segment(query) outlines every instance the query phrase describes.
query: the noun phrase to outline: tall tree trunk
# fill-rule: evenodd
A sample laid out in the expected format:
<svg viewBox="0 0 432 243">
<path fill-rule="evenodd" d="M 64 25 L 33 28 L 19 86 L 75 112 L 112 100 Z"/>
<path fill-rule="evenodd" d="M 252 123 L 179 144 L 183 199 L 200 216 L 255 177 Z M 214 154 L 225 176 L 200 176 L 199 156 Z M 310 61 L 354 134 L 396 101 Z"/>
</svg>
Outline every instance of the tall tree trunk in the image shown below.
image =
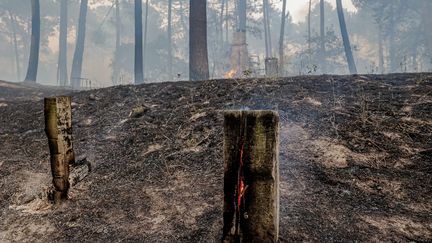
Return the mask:
<svg viewBox="0 0 432 243">
<path fill-rule="evenodd" d="M 432 48 L 432 32 L 430 31 L 430 27 L 432 24 L 432 19 L 430 16 L 430 12 L 432 8 L 432 2 L 428 0 L 423 0 L 422 9 L 423 7 L 422 16 L 422 27 L 421 29 L 424 34 L 425 32 L 425 40 L 424 45 L 425 49 L 429 51 L 429 53 L 431 52 Z M 423 55 L 423 61 L 420 60 L 420 66 L 419 71 L 424 71 L 422 65 L 427 63 L 425 57 L 426 59 L 426 55 Z M 429 71 L 432 64 L 432 58 L 430 55 L 429 58 Z M 417 67 L 418 65 L 419 63 L 417 63 Z"/>
<path fill-rule="evenodd" d="M 31 44 L 30 49 L 29 62 L 27 72 L 25 79 L 25 82 L 36 82 L 38 66 L 39 59 L 40 37 L 40 5 L 39 0 L 31 0 L 32 17 L 31 24 Z"/>
<path fill-rule="evenodd" d="M 308 13 L 308 45 L 309 59 L 311 55 L 311 12 L 312 0 L 309 0 Z"/>
<path fill-rule="evenodd" d="M 10 19 L 10 23 L 12 27 L 12 35 L 14 46 L 15 62 L 16 68 L 17 80 L 21 80 L 21 75 L 20 64 L 19 55 L 17 38 L 16 31 L 16 27 L 17 23 L 15 18 L 9 10 L 8 12 Z"/>
<path fill-rule="evenodd" d="M 58 74 L 57 79 L 58 77 L 58 82 L 61 86 L 65 86 L 68 85 L 67 61 L 67 31 L 68 13 L 67 0 L 61 0 L 60 9 L 60 23 L 59 46 L 58 69 Z"/>
<path fill-rule="evenodd" d="M 149 4 L 149 0 L 146 0 L 145 17 L 144 32 L 143 57 L 143 80 L 145 79 L 146 75 L 146 63 L 147 43 L 147 39 L 148 21 Z"/>
<path fill-rule="evenodd" d="M 134 70 L 135 84 L 140 84 L 144 82 L 143 69 L 143 43 L 142 22 L 142 0 L 135 0 L 135 51 L 134 66 Z"/>
<path fill-rule="evenodd" d="M 247 5 L 246 0 L 238 0 L 236 8 L 236 31 L 233 35 L 232 41 L 230 63 L 231 61 L 231 69 L 232 75 L 239 77 L 243 75 L 245 71 L 249 70 L 249 60 L 247 47 L 246 40 L 246 32 L 247 10 Z"/>
<path fill-rule="evenodd" d="M 287 0 L 283 0 L 282 12 L 281 21 L 281 26 L 279 44 L 279 67 L 280 75 L 283 76 L 284 76 L 285 72 L 284 57 L 284 40 L 285 30 L 286 14 L 286 10 Z"/>
<path fill-rule="evenodd" d="M 397 21 L 401 16 L 403 10 L 405 6 L 401 1 L 398 1 L 394 0 L 394 3 L 391 4 L 390 9 L 390 16 L 389 37 L 389 64 L 390 68 L 389 72 L 397 72 L 402 62 L 401 58 L 397 56 L 399 55 L 397 54 L 401 52 L 397 49 L 397 42 L 396 44 L 397 36 Z M 396 9 L 395 8 L 396 6 L 400 6 Z"/>
<path fill-rule="evenodd" d="M 206 15 L 207 2 L 202 0 L 190 0 L 190 8 L 189 31 L 189 72 L 190 80 L 207 80 L 209 77 L 208 59 L 207 42 L 207 13 Z"/>
<path fill-rule="evenodd" d="M 246 0 L 239 0 L 238 3 L 238 22 L 237 31 L 240 32 L 246 32 L 247 11 L 247 5 Z"/>
<path fill-rule="evenodd" d="M 115 15 L 116 35 L 115 48 L 113 66 L 112 81 L 113 85 L 115 85 L 119 83 L 119 79 L 120 67 L 119 59 L 121 42 L 121 26 L 120 9 L 119 0 L 115 0 L 115 2 L 116 10 Z"/>
<path fill-rule="evenodd" d="M 340 25 L 341 33 L 343 41 L 346 56 L 350 73 L 352 74 L 356 74 L 358 72 L 357 71 L 350 43 L 349 37 L 346 26 L 341 0 L 336 0 L 337 7 L 337 11 Z"/>
<path fill-rule="evenodd" d="M 228 43 L 229 41 L 229 22 L 228 18 L 229 10 L 229 2 L 230 1 L 226 0 L 226 4 L 225 8 L 226 7 L 225 11 L 226 15 L 225 22 L 225 42 Z"/>
<path fill-rule="evenodd" d="M 270 0 L 265 0 L 266 2 L 266 20 L 267 28 L 268 40 L 270 56 L 273 57 L 273 52 L 271 36 L 270 19 L 269 8 L 270 10 L 269 1 Z"/>
<path fill-rule="evenodd" d="M 81 84 L 82 67 L 83 57 L 85 45 L 86 23 L 87 10 L 88 6 L 88 0 L 81 0 L 79 20 L 75 51 L 74 53 L 71 73 L 71 77 L 72 87 L 75 89 L 79 88 Z"/>
<path fill-rule="evenodd" d="M 263 23 L 264 27 L 265 41 L 265 46 L 266 56 L 264 57 L 268 58 L 271 56 L 270 43 L 269 44 L 270 40 L 268 39 L 269 35 L 269 31 L 267 23 L 268 23 L 267 20 L 268 16 L 267 15 L 267 4 L 268 4 L 267 0 L 263 0 Z"/>
<path fill-rule="evenodd" d="M 168 26 L 167 30 L 168 34 L 168 71 L 169 79 L 172 79 L 173 75 L 172 70 L 172 0 L 168 0 Z"/>
<path fill-rule="evenodd" d="M 220 13 L 221 11 L 220 18 L 220 39 L 219 39 L 221 46 L 222 44 L 224 39 L 223 36 L 224 17 L 225 4 L 225 0 L 221 0 L 221 9 Z M 223 49 L 223 46 L 222 47 Z"/>
<path fill-rule="evenodd" d="M 384 69 L 384 58 L 383 41 L 383 33 L 382 26 L 382 22 L 381 20 L 378 24 L 379 31 L 378 36 L 378 44 L 379 50 L 378 48 L 379 54 L 379 72 L 382 74 L 384 74 L 385 70 Z"/>
<path fill-rule="evenodd" d="M 395 18 L 395 4 L 391 4 L 390 9 L 390 17 L 389 36 L 389 57 L 388 55 L 389 61 L 388 60 L 389 66 L 389 72 L 391 73 L 396 72 L 398 67 L 396 59 L 396 53 L 395 32 L 396 19 Z"/>
<path fill-rule="evenodd" d="M 320 62 L 322 73 L 326 73 L 327 72 L 326 67 L 326 60 L 325 35 L 325 2 L 324 0 L 320 0 Z"/>
</svg>

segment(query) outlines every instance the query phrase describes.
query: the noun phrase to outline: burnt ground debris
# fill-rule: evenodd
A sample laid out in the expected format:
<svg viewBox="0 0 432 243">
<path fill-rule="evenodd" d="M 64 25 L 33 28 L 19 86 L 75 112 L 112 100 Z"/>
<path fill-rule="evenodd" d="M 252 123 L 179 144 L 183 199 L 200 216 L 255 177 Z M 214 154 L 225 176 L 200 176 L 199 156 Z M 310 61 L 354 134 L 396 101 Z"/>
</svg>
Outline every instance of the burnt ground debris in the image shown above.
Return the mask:
<svg viewBox="0 0 432 243">
<path fill-rule="evenodd" d="M 18 84 L 0 82 L 0 241 L 58 241 L 87 242 L 100 241 L 191 242 L 218 242 L 222 234 L 223 176 L 223 109 L 276 109 L 281 116 L 280 167 L 281 184 L 280 237 L 283 242 L 305 241 L 328 242 L 353 241 L 408 241 L 425 242 L 432 241 L 432 73 L 419 74 L 363 75 L 347 76 L 313 76 L 267 79 L 223 80 L 148 84 L 136 86 L 123 86 L 73 93 L 73 133 L 76 156 L 85 156 L 92 164 L 92 172 L 88 177 L 70 190 L 70 200 L 58 208 L 48 203 L 44 194 L 51 182 L 47 139 L 44 132 L 43 97 L 71 92 L 45 87 L 29 87 Z"/>
</svg>

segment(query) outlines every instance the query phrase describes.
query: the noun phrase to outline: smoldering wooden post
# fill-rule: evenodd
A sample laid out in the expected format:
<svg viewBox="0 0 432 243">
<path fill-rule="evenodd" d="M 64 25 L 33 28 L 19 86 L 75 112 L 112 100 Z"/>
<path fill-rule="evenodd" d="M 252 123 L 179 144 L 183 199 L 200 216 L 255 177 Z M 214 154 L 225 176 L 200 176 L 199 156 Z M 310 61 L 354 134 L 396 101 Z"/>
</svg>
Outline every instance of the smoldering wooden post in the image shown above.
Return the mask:
<svg viewBox="0 0 432 243">
<path fill-rule="evenodd" d="M 227 111 L 224 115 L 224 194 L 223 233 L 222 242 L 277 242 L 279 229 L 279 172 L 278 165 L 279 137 L 279 117 L 277 112 L 273 111 Z"/>
<path fill-rule="evenodd" d="M 75 163 L 74 153 L 72 145 L 72 128 L 71 105 L 71 98 L 64 96 L 59 97 L 45 98 L 44 102 L 45 120 L 45 130 L 49 143 L 51 168 L 54 188 L 53 197 L 55 203 L 59 203 L 67 199 L 68 190 L 70 186 L 69 179 L 69 166 Z"/>
<path fill-rule="evenodd" d="M 276 58 L 266 58 L 265 61 L 265 70 L 266 76 L 271 77 L 277 77 L 278 73 L 278 59 Z"/>
</svg>

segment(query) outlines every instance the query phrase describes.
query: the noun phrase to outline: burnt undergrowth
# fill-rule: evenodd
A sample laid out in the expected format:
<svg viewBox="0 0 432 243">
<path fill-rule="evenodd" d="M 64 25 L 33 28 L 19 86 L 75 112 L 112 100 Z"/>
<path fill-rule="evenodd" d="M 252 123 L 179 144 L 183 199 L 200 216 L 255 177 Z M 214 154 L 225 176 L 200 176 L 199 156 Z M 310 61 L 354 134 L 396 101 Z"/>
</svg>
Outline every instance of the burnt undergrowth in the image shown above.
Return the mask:
<svg viewBox="0 0 432 243">
<path fill-rule="evenodd" d="M 283 241 L 431 241 L 432 198 L 431 194 L 432 74 L 394 74 L 380 76 L 319 76 L 273 79 L 227 80 L 149 84 L 137 86 L 123 86 L 73 93 L 73 128 L 75 152 L 79 156 L 86 156 L 93 166 L 92 173 L 75 187 L 71 189 L 69 202 L 59 207 L 49 205 L 43 195 L 44 188 L 50 184 L 48 145 L 44 130 L 42 97 L 68 91 L 46 89 L 38 93 L 24 91 L 18 87 L 1 93 L 0 120 L 0 239 L 19 241 L 97 241 L 196 242 L 211 242 L 220 240 L 222 230 L 223 178 L 222 137 L 223 109 L 273 109 L 279 112 L 281 119 L 280 167 L 281 179 L 281 195 L 280 236 Z"/>
</svg>

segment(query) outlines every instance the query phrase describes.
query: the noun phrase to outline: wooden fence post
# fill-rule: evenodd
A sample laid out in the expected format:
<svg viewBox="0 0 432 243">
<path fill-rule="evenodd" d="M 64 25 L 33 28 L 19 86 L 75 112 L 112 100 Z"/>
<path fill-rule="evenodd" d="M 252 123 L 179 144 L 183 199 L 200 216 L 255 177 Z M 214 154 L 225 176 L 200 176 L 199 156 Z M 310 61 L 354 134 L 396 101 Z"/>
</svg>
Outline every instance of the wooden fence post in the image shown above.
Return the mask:
<svg viewBox="0 0 432 243">
<path fill-rule="evenodd" d="M 279 227 L 279 176 L 278 165 L 279 137 L 279 117 L 277 112 L 273 111 L 227 111 L 224 115 L 224 192 L 223 234 L 222 242 L 277 242 Z"/>
<path fill-rule="evenodd" d="M 45 98 L 44 102 L 45 122 L 45 131 L 48 138 L 50 153 L 50 159 L 54 188 L 53 196 L 55 204 L 67 199 L 67 195 L 70 184 L 69 181 L 69 165 L 72 165 L 75 161 L 72 143 L 72 129 L 71 106 L 71 98 L 64 96 L 59 97 Z"/>
</svg>

